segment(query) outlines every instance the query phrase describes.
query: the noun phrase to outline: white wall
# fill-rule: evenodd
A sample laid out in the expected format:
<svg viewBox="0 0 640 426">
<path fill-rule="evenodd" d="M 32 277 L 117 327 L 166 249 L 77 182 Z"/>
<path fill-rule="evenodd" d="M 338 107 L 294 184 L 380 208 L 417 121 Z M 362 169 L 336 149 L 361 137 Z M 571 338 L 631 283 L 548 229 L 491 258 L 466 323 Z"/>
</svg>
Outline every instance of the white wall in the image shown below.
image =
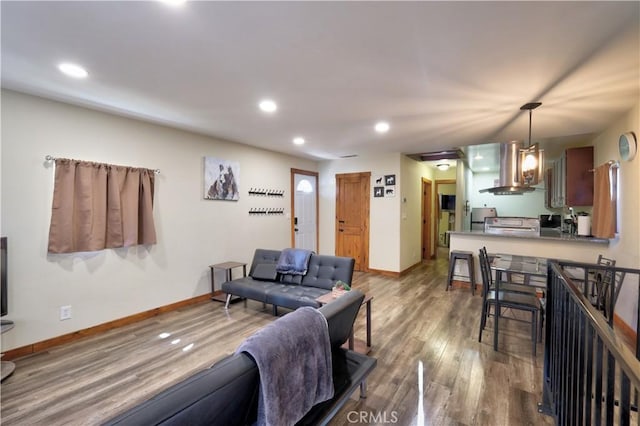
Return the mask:
<svg viewBox="0 0 640 426">
<path fill-rule="evenodd" d="M 369 266 L 372 269 L 388 271 L 400 271 L 400 207 L 403 190 L 403 183 L 400 178 L 401 164 L 401 156 L 398 152 L 389 154 L 368 155 L 345 159 L 323 161 L 319 163 L 320 245 L 320 251 L 326 254 L 335 254 L 335 246 L 336 174 L 363 172 L 371 172 L 370 217 Z M 374 182 L 376 178 L 391 174 L 396 174 L 396 197 L 389 197 L 373 198 L 373 192 Z"/>
<path fill-rule="evenodd" d="M 612 240 L 604 254 L 608 257 L 616 259 L 618 266 L 640 269 L 640 154 L 631 161 L 621 161 L 618 151 L 618 141 L 620 134 L 632 131 L 639 137 L 640 133 L 640 102 L 627 113 L 594 139 L 594 161 L 597 166 L 609 160 L 620 161 L 620 218 L 618 238 Z M 626 278 L 621 291 L 616 308 L 618 315 L 624 319 L 626 323 L 635 328 L 636 324 L 638 307 L 638 282 L 632 277 Z"/>
<path fill-rule="evenodd" d="M 459 160 L 457 161 L 456 180 L 457 185 L 456 198 L 456 212 L 455 231 L 470 230 L 471 224 L 470 222 L 471 204 L 469 200 L 469 195 L 471 191 L 473 175 L 470 169 L 466 167 L 463 161 Z"/>
<path fill-rule="evenodd" d="M 207 293 L 211 290 L 208 265 L 229 260 L 250 262 L 255 248 L 281 248 L 290 246 L 290 220 L 286 216 L 248 217 L 250 207 L 282 207 L 290 214 L 290 168 L 317 171 L 317 163 L 204 136 L 7 91 L 2 91 L 2 169 L 1 230 L 9 239 L 9 318 L 16 323 L 16 328 L 2 336 L 3 350 L 15 348 Z M 69 255 L 46 255 L 53 186 L 53 166 L 44 161 L 45 155 L 161 169 L 156 181 L 154 215 L 158 238 L 158 245 Z M 203 159 L 205 155 L 240 162 L 240 200 L 236 202 L 203 200 Z M 250 186 L 286 190 L 284 199 L 249 197 L 247 193 Z M 59 321 L 59 308 L 71 304 L 73 313 L 72 320 Z M 395 172 L 394 168 L 384 166 L 382 172 Z"/>
</svg>

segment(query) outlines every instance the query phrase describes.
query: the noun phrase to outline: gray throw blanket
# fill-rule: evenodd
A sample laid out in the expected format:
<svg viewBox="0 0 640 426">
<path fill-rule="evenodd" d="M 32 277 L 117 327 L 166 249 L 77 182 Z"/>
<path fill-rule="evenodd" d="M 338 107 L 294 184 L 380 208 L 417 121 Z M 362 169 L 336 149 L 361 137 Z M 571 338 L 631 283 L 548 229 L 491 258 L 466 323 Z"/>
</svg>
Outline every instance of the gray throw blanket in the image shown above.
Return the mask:
<svg viewBox="0 0 640 426">
<path fill-rule="evenodd" d="M 259 369 L 260 381 L 260 391 L 258 409 L 257 425 L 270 425 L 277 426 L 294 425 L 317 403 L 330 399 L 334 393 L 332 377 L 332 361 L 327 322 L 324 316 L 316 309 L 309 307 L 301 307 L 261 329 L 244 341 L 237 349 L 235 353 L 246 352 L 254 359 Z"/>
<path fill-rule="evenodd" d="M 305 275 L 307 272 L 309 260 L 312 253 L 310 250 L 300 249 L 288 248 L 282 250 L 276 268 L 277 272 L 284 274 L 301 275 Z"/>
</svg>

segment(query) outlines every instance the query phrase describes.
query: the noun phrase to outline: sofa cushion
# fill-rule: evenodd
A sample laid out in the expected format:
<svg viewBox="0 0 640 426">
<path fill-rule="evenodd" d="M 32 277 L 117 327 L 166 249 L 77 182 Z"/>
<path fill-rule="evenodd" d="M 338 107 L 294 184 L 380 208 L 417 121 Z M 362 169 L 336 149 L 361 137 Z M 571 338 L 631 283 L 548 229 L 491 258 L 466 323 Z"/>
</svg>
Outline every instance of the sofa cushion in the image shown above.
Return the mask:
<svg viewBox="0 0 640 426">
<path fill-rule="evenodd" d="M 254 256 L 251 265 L 250 270 L 248 275 L 253 277 L 255 269 L 259 265 L 268 265 L 273 264 L 274 268 L 278 261 L 281 252 L 279 250 L 259 249 L 255 249 Z"/>
<path fill-rule="evenodd" d="M 284 274 L 279 274 L 279 276 L 278 281 L 285 284 L 293 285 L 297 285 L 301 284 L 303 278 L 304 277 L 300 275 Z"/>
<path fill-rule="evenodd" d="M 277 277 L 276 264 L 271 264 L 262 263 L 254 266 L 250 275 L 253 278 L 257 280 L 276 281 Z"/>
<path fill-rule="evenodd" d="M 355 262 L 354 258 L 315 254 L 311 256 L 307 273 L 302 279 L 301 285 L 305 286 L 309 286 L 326 289 L 330 290 L 337 281 L 340 280 L 348 284 L 351 284 Z"/>
<path fill-rule="evenodd" d="M 244 298 L 255 300 L 262 302 L 267 302 L 266 297 L 268 290 L 279 285 L 277 282 L 255 280 L 251 277 L 243 277 L 222 284 L 221 288 L 223 292 L 235 295 Z"/>
<path fill-rule="evenodd" d="M 296 285 L 284 284 L 277 284 L 267 290 L 266 303 L 290 309 L 296 309 L 303 306 L 319 307 L 320 305 L 315 299 L 329 292 L 328 290 L 312 287 L 308 287 Z"/>
</svg>

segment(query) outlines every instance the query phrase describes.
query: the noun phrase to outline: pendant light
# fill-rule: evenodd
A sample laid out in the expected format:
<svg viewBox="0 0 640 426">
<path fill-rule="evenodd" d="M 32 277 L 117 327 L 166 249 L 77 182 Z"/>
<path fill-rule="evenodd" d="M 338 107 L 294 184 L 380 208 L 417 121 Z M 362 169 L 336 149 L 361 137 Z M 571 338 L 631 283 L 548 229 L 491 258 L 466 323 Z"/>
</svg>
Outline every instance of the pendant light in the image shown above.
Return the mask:
<svg viewBox="0 0 640 426">
<path fill-rule="evenodd" d="M 543 104 L 539 102 L 534 102 L 532 103 L 528 103 L 520 107 L 521 110 L 529 110 L 529 138 L 528 147 L 520 150 L 520 167 L 521 183 L 526 186 L 536 185 L 543 173 L 543 151 L 539 149 L 539 143 L 532 144 L 531 141 L 532 115 L 532 110 Z"/>
</svg>

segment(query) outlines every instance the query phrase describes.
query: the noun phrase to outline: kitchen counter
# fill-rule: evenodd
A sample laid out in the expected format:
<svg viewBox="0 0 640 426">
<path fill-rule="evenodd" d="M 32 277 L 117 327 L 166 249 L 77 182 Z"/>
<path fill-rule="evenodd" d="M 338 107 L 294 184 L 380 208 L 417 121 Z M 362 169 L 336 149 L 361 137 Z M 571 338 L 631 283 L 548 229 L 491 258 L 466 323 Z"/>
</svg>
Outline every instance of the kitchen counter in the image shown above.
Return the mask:
<svg viewBox="0 0 640 426">
<path fill-rule="evenodd" d="M 529 236 L 506 234 L 500 234 L 486 233 L 482 231 L 447 231 L 451 235 L 465 235 L 492 238 L 508 238 L 528 240 L 541 240 L 558 241 L 570 243 L 582 243 L 608 245 L 609 243 L 609 239 L 581 236 L 564 233 L 553 230 L 546 230 L 543 228 L 540 236 Z"/>
<path fill-rule="evenodd" d="M 477 256 L 479 249 L 485 247 L 489 253 L 502 253 L 543 258 L 565 259 L 585 263 L 595 263 L 599 255 L 605 251 L 609 243 L 608 239 L 570 235 L 549 229 L 544 232 L 543 236 L 531 236 L 496 234 L 487 233 L 480 231 L 449 231 L 450 239 L 450 251 L 455 250 L 471 251 Z M 475 262 L 476 281 L 480 276 L 479 262 Z"/>
</svg>

